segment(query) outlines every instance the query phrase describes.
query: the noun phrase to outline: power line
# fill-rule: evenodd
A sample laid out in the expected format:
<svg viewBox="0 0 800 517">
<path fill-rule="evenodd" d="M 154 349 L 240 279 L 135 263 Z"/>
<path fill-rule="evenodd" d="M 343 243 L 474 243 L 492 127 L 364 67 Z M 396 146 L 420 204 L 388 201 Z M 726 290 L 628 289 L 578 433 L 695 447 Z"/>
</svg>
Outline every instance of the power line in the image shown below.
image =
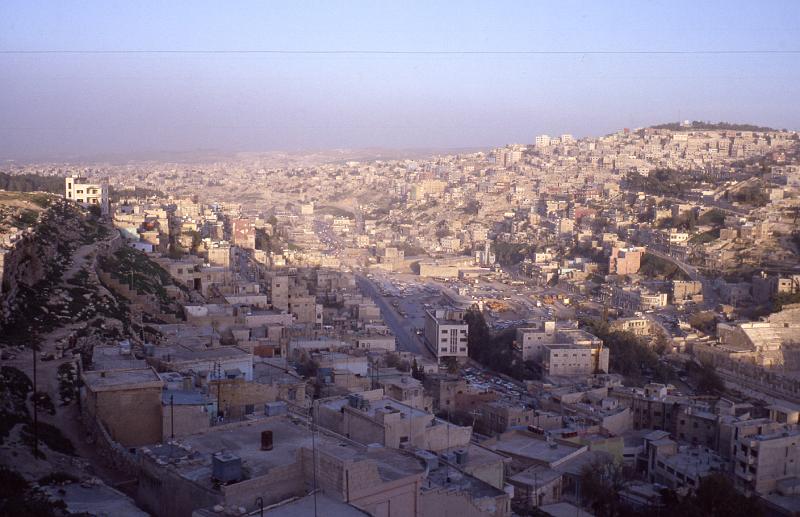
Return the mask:
<svg viewBox="0 0 800 517">
<path fill-rule="evenodd" d="M 307 50 L 289 49 L 123 49 L 110 50 L 47 49 L 2 49 L 0 54 L 106 54 L 110 55 L 119 54 L 272 54 L 295 55 L 717 55 L 800 54 L 800 49 L 732 49 L 668 50 L 370 50 L 348 49 L 331 50 L 311 49 Z"/>
</svg>

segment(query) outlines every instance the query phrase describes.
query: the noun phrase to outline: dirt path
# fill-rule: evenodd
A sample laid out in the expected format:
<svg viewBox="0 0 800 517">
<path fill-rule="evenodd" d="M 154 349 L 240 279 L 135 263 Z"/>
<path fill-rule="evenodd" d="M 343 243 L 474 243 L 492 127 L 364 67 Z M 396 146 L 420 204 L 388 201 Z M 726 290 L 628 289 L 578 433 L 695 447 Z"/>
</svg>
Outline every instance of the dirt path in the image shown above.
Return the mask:
<svg viewBox="0 0 800 517">
<path fill-rule="evenodd" d="M 60 399 L 58 369 L 61 365 L 75 361 L 71 356 L 50 360 L 40 360 L 44 355 L 55 354 L 57 345 L 70 335 L 74 330 L 85 325 L 85 322 L 74 322 L 62 326 L 48 333 L 38 336 L 39 344 L 37 367 L 37 383 L 36 390 L 48 394 L 55 408 L 55 415 L 39 410 L 39 420 L 57 427 L 72 443 L 78 458 L 72 458 L 53 452 L 48 454 L 47 460 L 38 460 L 31 457 L 20 470 L 34 474 L 49 470 L 61 470 L 69 472 L 79 478 L 91 475 L 101 478 L 105 483 L 113 486 L 128 480 L 127 476 L 105 466 L 92 443 L 87 440 L 87 434 L 82 422 L 80 414 L 79 401 L 72 401 L 69 405 L 63 406 Z M 73 278 L 88 265 L 90 270 L 94 268 L 94 259 L 98 246 L 114 238 L 113 236 L 103 241 L 83 245 L 76 249 L 72 256 L 70 265 L 63 273 L 61 280 L 54 290 L 69 289 L 67 281 Z M 3 361 L 4 365 L 16 367 L 33 379 L 33 358 L 31 350 L 17 351 L 14 358 Z M 89 281 L 102 288 L 91 270 Z M 32 415 L 33 407 L 29 402 L 29 409 Z"/>
</svg>

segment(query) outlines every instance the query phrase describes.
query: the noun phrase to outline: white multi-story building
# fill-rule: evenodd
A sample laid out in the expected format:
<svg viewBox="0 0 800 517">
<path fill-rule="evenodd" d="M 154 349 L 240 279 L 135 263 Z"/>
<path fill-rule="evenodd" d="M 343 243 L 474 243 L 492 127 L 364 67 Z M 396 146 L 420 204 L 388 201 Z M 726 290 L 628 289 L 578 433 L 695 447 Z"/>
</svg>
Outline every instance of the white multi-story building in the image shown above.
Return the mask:
<svg viewBox="0 0 800 517">
<path fill-rule="evenodd" d="M 608 372 L 609 364 L 609 349 L 603 346 L 603 341 L 591 334 L 582 330 L 574 329 L 556 329 L 555 321 L 545 321 L 529 327 L 517 329 L 515 344 L 515 353 L 524 361 L 531 361 L 538 362 L 546 373 L 554 376 L 579 375 Z"/>
<path fill-rule="evenodd" d="M 109 213 L 109 206 L 108 185 L 104 183 L 88 183 L 84 178 L 76 177 L 67 177 L 65 180 L 65 195 L 66 199 L 74 201 L 88 208 L 93 205 L 100 206 L 101 214 L 106 215 Z"/>
<path fill-rule="evenodd" d="M 546 135 L 540 135 L 535 137 L 535 146 L 538 147 L 547 147 L 551 144 L 551 140 L 550 136 Z"/>
<path fill-rule="evenodd" d="M 468 325 L 464 320 L 464 311 L 450 308 L 438 308 L 426 311 L 424 336 L 429 346 L 435 353 L 439 362 L 448 357 L 453 357 L 459 360 L 466 360 L 468 356 Z"/>
<path fill-rule="evenodd" d="M 800 475 L 800 428 L 795 424 L 785 426 L 784 428 L 750 436 L 741 436 L 736 442 L 734 464 L 734 473 L 738 484 L 746 489 L 762 493 L 768 493 L 777 490 L 781 492 L 787 489 L 788 493 L 792 494 L 791 487 L 796 485 L 797 480 Z"/>
<path fill-rule="evenodd" d="M 589 375 L 599 373 L 607 373 L 609 369 L 609 350 L 600 344 L 599 346 L 579 344 L 549 344 L 543 346 L 544 354 L 542 361 L 542 367 L 545 373 L 550 376 Z"/>
</svg>

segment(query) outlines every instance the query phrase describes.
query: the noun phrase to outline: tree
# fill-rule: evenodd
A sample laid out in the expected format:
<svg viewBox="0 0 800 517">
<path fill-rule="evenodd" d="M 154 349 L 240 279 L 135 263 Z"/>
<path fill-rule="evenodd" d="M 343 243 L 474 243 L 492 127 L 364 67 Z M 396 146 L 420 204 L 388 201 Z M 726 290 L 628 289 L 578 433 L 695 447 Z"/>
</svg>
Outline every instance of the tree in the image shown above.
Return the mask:
<svg viewBox="0 0 800 517">
<path fill-rule="evenodd" d="M 459 365 L 457 359 L 454 357 L 446 357 L 441 360 L 441 363 L 446 369 L 449 374 L 454 374 L 458 372 Z"/>
<path fill-rule="evenodd" d="M 411 365 L 411 371 L 412 377 L 420 381 L 424 381 L 425 375 L 424 368 L 416 362 L 416 358 L 414 358 Z"/>
<path fill-rule="evenodd" d="M 707 334 L 712 334 L 716 331 L 717 323 L 716 315 L 711 311 L 705 311 L 692 314 L 689 318 L 688 321 L 691 326 Z"/>
<path fill-rule="evenodd" d="M 765 515 L 756 497 L 748 497 L 739 493 L 728 479 L 722 474 L 712 474 L 701 479 L 699 486 L 694 492 L 682 497 L 673 490 L 665 489 L 661 491 L 662 515 L 669 517 L 758 517 Z"/>
<path fill-rule="evenodd" d="M 396 368 L 400 365 L 400 360 L 399 356 L 395 353 L 389 353 L 384 356 L 384 360 L 386 367 L 391 368 Z"/>
<path fill-rule="evenodd" d="M 715 370 L 713 366 L 709 364 L 699 365 L 693 362 L 687 362 L 686 367 L 689 376 L 696 385 L 699 392 L 703 394 L 719 394 L 724 393 L 725 389 L 724 383 Z"/>
<path fill-rule="evenodd" d="M 583 501 L 591 507 L 597 517 L 609 517 L 619 515 L 621 504 L 619 493 L 626 485 L 623 473 L 623 467 L 621 463 L 613 461 L 610 457 L 601 457 L 585 466 L 581 473 L 581 494 Z"/>
<path fill-rule="evenodd" d="M 659 355 L 663 355 L 671 351 L 671 345 L 664 331 L 658 331 L 655 338 L 653 346 L 654 351 Z"/>
<path fill-rule="evenodd" d="M 659 365 L 657 355 L 642 339 L 631 332 L 625 331 L 612 331 L 606 322 L 599 320 L 584 320 L 582 323 L 586 330 L 601 339 L 606 347 L 610 349 L 610 369 L 628 377 L 637 378 L 643 376 L 643 370 L 655 371 Z"/>
</svg>

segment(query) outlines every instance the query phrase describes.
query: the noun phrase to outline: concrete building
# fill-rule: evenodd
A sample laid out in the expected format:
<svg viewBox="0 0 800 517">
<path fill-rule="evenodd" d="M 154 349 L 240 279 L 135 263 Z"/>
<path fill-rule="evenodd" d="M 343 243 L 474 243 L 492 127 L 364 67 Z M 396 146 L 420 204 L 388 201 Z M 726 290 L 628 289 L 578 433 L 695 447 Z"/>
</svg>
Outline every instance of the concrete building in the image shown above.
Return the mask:
<svg viewBox="0 0 800 517">
<path fill-rule="evenodd" d="M 480 412 L 476 424 L 480 424 L 482 431 L 493 433 L 504 433 L 516 427 L 525 428 L 530 425 L 534 425 L 536 421 L 536 411 L 532 409 L 517 403 L 512 403 L 502 400 L 497 400 L 481 405 Z"/>
<path fill-rule="evenodd" d="M 464 320 L 464 312 L 460 310 L 444 308 L 426 310 L 424 335 L 428 346 L 435 354 L 439 362 L 446 358 L 451 357 L 464 362 L 468 357 L 468 325 Z"/>
<path fill-rule="evenodd" d="M 473 428 L 457 426 L 436 418 L 431 414 L 385 396 L 382 390 L 372 390 L 347 396 L 315 401 L 315 418 L 319 425 L 357 442 L 365 444 L 377 443 L 393 448 L 404 448 L 413 447 L 433 451 L 440 451 L 454 447 L 463 447 L 469 444 Z"/>
<path fill-rule="evenodd" d="M 70 176 L 65 179 L 65 198 L 76 202 L 85 207 L 96 206 L 100 208 L 102 215 L 108 215 L 109 211 L 109 192 L 107 183 L 88 183 L 85 179 L 78 177 Z"/>
<path fill-rule="evenodd" d="M 609 259 L 609 274 L 626 275 L 636 274 L 639 270 L 641 265 L 641 259 L 645 252 L 645 249 L 641 247 L 635 247 L 621 248 L 613 247 Z"/>
<path fill-rule="evenodd" d="M 448 374 L 436 373 L 424 375 L 423 386 L 426 394 L 432 398 L 432 408 L 434 412 L 456 410 L 457 400 L 458 395 L 467 391 L 467 383 L 461 376 Z"/>
<path fill-rule="evenodd" d="M 174 371 L 186 374 L 198 374 L 205 375 L 209 380 L 241 378 L 247 381 L 253 380 L 253 355 L 242 348 L 231 346 L 221 346 L 209 348 L 199 348 L 176 345 L 156 349 L 154 355 L 147 357 L 147 362 L 161 371 Z"/>
<path fill-rule="evenodd" d="M 213 244 L 207 251 L 207 256 L 208 262 L 211 266 L 230 267 L 231 263 L 232 248 L 227 242 L 219 242 Z"/>
<path fill-rule="evenodd" d="M 522 360 L 538 362 L 542 365 L 546 373 L 553 376 L 590 374 L 608 371 L 609 352 L 600 339 L 586 331 L 575 329 L 556 329 L 555 322 L 544 322 L 535 326 L 517 329 L 517 338 L 515 342 L 515 352 Z"/>
<path fill-rule="evenodd" d="M 602 343 L 598 346 L 575 344 L 550 344 L 544 346 L 544 354 L 542 360 L 542 366 L 548 376 L 562 376 L 589 375 L 597 373 L 607 373 L 609 369 L 609 348 L 602 347 Z"/>
<path fill-rule="evenodd" d="M 674 280 L 672 283 L 672 298 L 675 303 L 681 303 L 687 301 L 692 301 L 699 304 L 703 299 L 702 295 L 703 291 L 702 283 L 698 281 L 684 281 Z"/>
<path fill-rule="evenodd" d="M 800 425 L 787 425 L 783 428 L 766 433 L 740 437 L 736 442 L 734 461 L 734 473 L 739 484 L 746 489 L 764 494 L 774 491 L 780 483 L 789 480 L 794 480 L 795 485 L 800 477 Z"/>
<path fill-rule="evenodd" d="M 544 345 L 555 343 L 557 338 L 555 325 L 555 321 L 546 321 L 529 327 L 517 328 L 516 332 L 515 349 L 521 356 L 523 361 L 536 360 L 541 357 Z"/>
<path fill-rule="evenodd" d="M 373 350 L 396 351 L 396 340 L 395 336 L 382 333 L 366 333 L 356 337 L 356 347 L 363 350 Z"/>
<path fill-rule="evenodd" d="M 136 501 L 145 510 L 158 517 L 191 517 L 195 515 L 219 515 L 212 508 L 218 505 L 227 508 L 243 507 L 246 511 L 258 513 L 257 498 L 261 498 L 266 507 L 297 496 L 302 497 L 317 487 L 324 496 L 356 507 L 371 515 L 398 517 L 421 515 L 420 490 L 425 472 L 420 460 L 410 455 L 384 448 L 369 448 L 323 432 L 312 433 L 304 423 L 280 415 L 218 427 L 179 440 L 174 444 L 156 445 L 140 449 L 140 473 Z"/>
<path fill-rule="evenodd" d="M 646 336 L 651 334 L 654 325 L 651 320 L 643 317 L 629 317 L 625 318 L 618 318 L 610 323 L 610 329 L 617 331 L 630 332 L 638 336 Z"/>
<path fill-rule="evenodd" d="M 103 425 L 112 439 L 127 448 L 162 441 L 162 389 L 165 383 L 152 368 L 101 371 L 85 371 L 82 376 L 84 384 L 82 392 L 82 410 L 86 417 Z"/>
<path fill-rule="evenodd" d="M 653 292 L 641 287 L 616 286 L 612 288 L 612 301 L 617 307 L 632 311 L 642 311 L 662 308 L 668 306 L 668 293 Z"/>
</svg>

